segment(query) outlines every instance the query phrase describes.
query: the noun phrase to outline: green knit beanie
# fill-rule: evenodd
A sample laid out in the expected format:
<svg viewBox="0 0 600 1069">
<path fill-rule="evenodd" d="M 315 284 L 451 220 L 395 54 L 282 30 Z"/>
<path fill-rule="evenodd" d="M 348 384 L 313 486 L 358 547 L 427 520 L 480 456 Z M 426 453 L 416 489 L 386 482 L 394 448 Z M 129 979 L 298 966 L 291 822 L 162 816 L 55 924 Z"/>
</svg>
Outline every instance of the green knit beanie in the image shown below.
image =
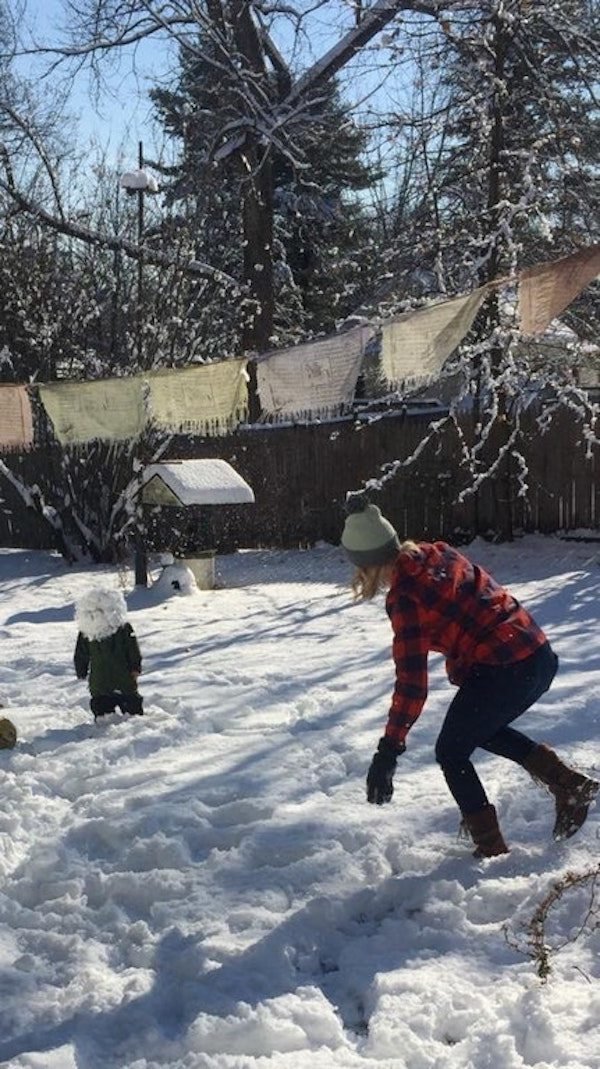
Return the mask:
<svg viewBox="0 0 600 1069">
<path fill-rule="evenodd" d="M 363 493 L 348 494 L 346 505 L 347 516 L 342 534 L 341 543 L 350 561 L 357 567 L 365 567 L 390 563 L 394 560 L 400 547 L 400 541 L 397 533 L 391 523 L 381 515 L 380 509 L 376 505 L 369 503 Z"/>
</svg>

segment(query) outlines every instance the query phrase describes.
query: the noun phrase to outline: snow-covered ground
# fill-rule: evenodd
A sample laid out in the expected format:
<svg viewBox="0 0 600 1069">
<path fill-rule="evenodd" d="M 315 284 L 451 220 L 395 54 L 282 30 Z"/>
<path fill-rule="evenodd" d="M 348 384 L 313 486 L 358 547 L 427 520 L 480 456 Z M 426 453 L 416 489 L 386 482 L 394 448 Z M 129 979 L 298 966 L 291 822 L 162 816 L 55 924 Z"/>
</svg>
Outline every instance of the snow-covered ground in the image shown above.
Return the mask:
<svg viewBox="0 0 600 1069">
<path fill-rule="evenodd" d="M 365 771 L 386 719 L 392 685 L 391 634 L 382 602 L 355 606 L 348 595 L 348 567 L 335 547 L 304 552 L 246 552 L 219 559 L 222 589 L 162 599 L 154 592 L 131 591 L 131 578 L 113 569 L 68 569 L 55 554 L 0 552 L 0 697 L 20 736 L 16 749 L 0 753 L 0 1064 L 11 1069 L 349 1069 L 376 1065 L 393 1069 L 600 1069 L 600 931 L 597 914 L 586 922 L 590 887 L 566 891 L 551 914 L 550 943 L 564 942 L 546 985 L 539 982 L 533 962 L 505 938 L 504 926 L 516 935 L 560 877 L 598 865 L 599 808 L 578 835 L 562 845 L 551 841 L 553 802 L 517 767 L 482 753 L 477 763 L 513 851 L 507 856 L 478 863 L 457 836 L 457 813 L 433 757 L 434 741 L 451 693 L 440 657 L 432 657 L 430 699 L 397 769 L 395 800 L 383 809 L 365 804 Z M 562 661 L 551 692 L 518 725 L 586 771 L 600 770 L 600 546 L 533 537 L 502 547 L 476 542 L 467 551 L 511 586 L 546 628 Z M 145 717 L 92 725 L 86 687 L 73 676 L 73 599 L 98 581 L 127 587 L 130 617 L 144 656 Z"/>
</svg>

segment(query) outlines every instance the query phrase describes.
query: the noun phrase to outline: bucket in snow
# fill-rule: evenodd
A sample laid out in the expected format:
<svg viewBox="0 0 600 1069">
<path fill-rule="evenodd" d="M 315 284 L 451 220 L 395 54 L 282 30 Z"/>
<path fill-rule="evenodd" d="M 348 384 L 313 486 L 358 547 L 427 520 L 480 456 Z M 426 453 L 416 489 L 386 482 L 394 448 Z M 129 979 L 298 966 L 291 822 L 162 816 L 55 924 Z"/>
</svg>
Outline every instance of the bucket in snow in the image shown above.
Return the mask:
<svg viewBox="0 0 600 1069">
<path fill-rule="evenodd" d="M 204 590 L 214 589 L 216 581 L 215 578 L 215 563 L 216 551 L 212 550 L 198 552 L 195 557 L 183 558 L 181 562 L 187 566 L 193 574 L 198 588 Z"/>
</svg>

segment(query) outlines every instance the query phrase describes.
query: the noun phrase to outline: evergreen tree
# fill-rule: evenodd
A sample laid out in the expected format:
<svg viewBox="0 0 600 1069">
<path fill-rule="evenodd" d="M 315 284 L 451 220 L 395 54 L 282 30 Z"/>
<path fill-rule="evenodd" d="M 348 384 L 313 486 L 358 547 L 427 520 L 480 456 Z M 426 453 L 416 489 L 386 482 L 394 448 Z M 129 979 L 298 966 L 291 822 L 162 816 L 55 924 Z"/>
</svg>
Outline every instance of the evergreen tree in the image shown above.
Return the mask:
<svg viewBox="0 0 600 1069">
<path fill-rule="evenodd" d="M 374 182 L 375 174 L 362 160 L 366 137 L 349 117 L 334 83 L 326 83 L 303 108 L 301 120 L 282 145 L 274 137 L 271 164 L 274 195 L 274 257 L 276 300 L 273 344 L 282 344 L 301 336 L 334 330 L 335 322 L 353 310 L 371 286 L 374 267 L 372 224 L 359 194 Z M 238 158 L 230 154 L 220 159 L 220 150 L 226 141 L 228 122 L 234 118 L 237 103 L 229 81 L 215 79 L 215 69 L 198 57 L 191 60 L 188 52 L 182 53 L 179 83 L 174 90 L 158 89 L 151 93 L 160 122 L 180 148 L 178 163 L 170 170 L 167 198 L 173 213 L 169 229 L 188 232 L 198 258 L 210 255 L 212 263 L 241 279 L 243 248 L 242 188 L 251 178 Z M 221 327 L 225 351 L 237 350 L 244 305 L 222 309 L 217 302 L 213 310 Z"/>
<path fill-rule="evenodd" d="M 597 174 L 600 151 L 600 116 L 597 93 L 598 56 L 600 52 L 600 6 L 597 0 L 570 0 L 549 3 L 544 0 L 479 0 L 478 5 L 451 10 L 434 35 L 430 31 L 422 48 L 420 77 L 430 90 L 431 111 L 403 129 L 407 150 L 418 140 L 428 168 L 416 172 L 421 191 L 411 189 L 411 214 L 407 219 L 404 192 L 396 248 L 405 269 L 408 249 L 418 266 L 429 271 L 433 285 L 455 291 L 498 277 L 513 269 L 557 257 L 600 239 L 600 191 Z"/>
</svg>

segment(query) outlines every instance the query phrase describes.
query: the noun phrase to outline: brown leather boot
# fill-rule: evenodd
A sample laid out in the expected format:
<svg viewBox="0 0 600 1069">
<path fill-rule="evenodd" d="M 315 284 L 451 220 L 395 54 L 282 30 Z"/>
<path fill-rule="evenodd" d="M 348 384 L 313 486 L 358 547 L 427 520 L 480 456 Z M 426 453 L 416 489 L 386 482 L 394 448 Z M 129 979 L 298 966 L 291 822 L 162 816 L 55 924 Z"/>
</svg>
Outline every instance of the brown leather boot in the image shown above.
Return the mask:
<svg viewBox="0 0 600 1069">
<path fill-rule="evenodd" d="M 600 789 L 600 783 L 573 770 L 563 763 L 555 752 L 545 745 L 540 743 L 522 765 L 537 780 L 546 785 L 555 799 L 556 817 L 552 838 L 559 840 L 569 838 L 578 831 L 586 819 L 589 806 Z"/>
<path fill-rule="evenodd" d="M 463 814 L 463 822 L 470 834 L 477 848 L 473 853 L 473 857 L 491 857 L 505 854 L 509 852 L 499 827 L 495 807 L 489 804 L 477 811 L 469 814 Z"/>
</svg>

